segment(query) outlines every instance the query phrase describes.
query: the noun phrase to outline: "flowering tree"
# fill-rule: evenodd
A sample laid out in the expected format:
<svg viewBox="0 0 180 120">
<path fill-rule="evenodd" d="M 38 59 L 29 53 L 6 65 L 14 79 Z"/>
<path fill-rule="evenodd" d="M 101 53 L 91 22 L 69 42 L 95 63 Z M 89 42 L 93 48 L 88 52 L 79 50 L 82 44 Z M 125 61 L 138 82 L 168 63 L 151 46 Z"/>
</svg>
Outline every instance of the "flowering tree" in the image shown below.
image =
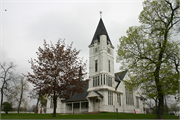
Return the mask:
<svg viewBox="0 0 180 120">
<path fill-rule="evenodd" d="M 27 77 L 29 82 L 31 82 L 34 86 L 34 90 L 38 92 L 36 93 L 39 95 L 44 95 L 48 96 L 53 95 L 53 99 L 54 107 L 53 117 L 56 117 L 56 108 L 57 98 L 64 98 L 66 99 L 70 97 L 73 93 L 78 92 L 82 92 L 82 88 L 87 83 L 82 81 L 79 79 L 83 79 L 87 73 L 85 72 L 86 68 L 86 63 L 83 62 L 83 59 L 78 57 L 80 50 L 73 49 L 72 46 L 72 42 L 70 45 L 66 45 L 64 40 L 58 40 L 57 44 L 55 44 L 55 47 L 51 42 L 51 45 L 47 44 L 45 40 L 44 41 L 44 45 L 43 43 L 44 48 L 39 47 L 38 52 L 36 52 L 38 56 L 38 59 L 30 59 L 32 60 L 28 62 L 31 63 L 31 68 L 33 69 L 33 73 L 34 74 L 28 73 Z M 82 72 L 79 71 L 82 70 Z"/>
</svg>

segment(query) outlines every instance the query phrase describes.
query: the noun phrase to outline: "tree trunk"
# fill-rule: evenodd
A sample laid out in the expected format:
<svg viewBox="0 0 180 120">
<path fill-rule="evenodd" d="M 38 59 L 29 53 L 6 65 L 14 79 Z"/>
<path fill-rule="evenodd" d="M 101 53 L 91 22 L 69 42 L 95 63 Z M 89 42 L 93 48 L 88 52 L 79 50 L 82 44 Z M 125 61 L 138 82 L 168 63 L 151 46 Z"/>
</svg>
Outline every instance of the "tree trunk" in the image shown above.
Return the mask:
<svg viewBox="0 0 180 120">
<path fill-rule="evenodd" d="M 3 98 L 3 88 L 1 88 L 1 106 L 2 108 Z"/>
<path fill-rule="evenodd" d="M 161 59 L 156 65 L 156 69 L 154 74 L 155 76 L 155 80 L 157 88 L 158 96 L 157 95 L 158 99 L 158 119 L 163 119 L 163 115 L 164 111 L 163 105 L 164 103 L 163 102 L 163 98 L 164 94 L 163 96 L 162 84 L 160 84 L 159 74 L 161 63 Z"/>
<path fill-rule="evenodd" d="M 164 109 L 163 105 L 164 107 L 164 103 L 163 99 L 164 97 L 162 93 L 160 93 L 159 96 L 159 103 L 158 108 L 159 114 L 158 115 L 158 119 L 163 119 Z"/>
<path fill-rule="evenodd" d="M 53 100 L 54 106 L 53 117 L 56 117 L 56 108 L 57 104 L 56 106 L 57 102 L 57 98 L 55 93 L 56 87 L 56 82 L 55 80 L 54 83 L 54 93 Z M 56 80 L 56 76 L 55 79 Z"/>
<path fill-rule="evenodd" d="M 157 97 L 155 101 L 156 107 L 156 114 L 158 114 L 158 104 L 157 106 L 158 102 L 157 104 Z"/>
<path fill-rule="evenodd" d="M 35 113 L 37 114 L 38 113 L 38 109 L 39 97 L 37 100 L 36 109 Z"/>
<path fill-rule="evenodd" d="M 54 108 L 53 117 L 56 117 L 56 111 L 57 101 L 57 97 L 55 95 L 54 99 L 53 103 L 54 101 Z"/>
<path fill-rule="evenodd" d="M 23 80 L 21 80 L 21 86 L 22 84 L 21 89 L 21 93 L 19 101 L 18 110 L 18 114 L 20 109 L 20 108 L 23 96 Z"/>
</svg>

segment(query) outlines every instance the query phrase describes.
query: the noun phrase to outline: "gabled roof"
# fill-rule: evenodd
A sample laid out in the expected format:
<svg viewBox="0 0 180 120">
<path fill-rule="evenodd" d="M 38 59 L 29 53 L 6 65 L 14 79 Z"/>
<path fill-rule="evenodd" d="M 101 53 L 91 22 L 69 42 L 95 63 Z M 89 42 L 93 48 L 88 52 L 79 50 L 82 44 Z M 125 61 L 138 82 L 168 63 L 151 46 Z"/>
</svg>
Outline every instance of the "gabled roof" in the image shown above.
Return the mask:
<svg viewBox="0 0 180 120">
<path fill-rule="evenodd" d="M 103 95 L 101 94 L 97 91 L 93 91 L 89 93 L 87 97 L 87 98 L 94 97 L 99 97 L 103 98 Z"/>
<path fill-rule="evenodd" d="M 101 17 L 100 20 L 96 30 L 93 38 L 90 45 L 88 46 L 93 45 L 95 40 L 99 40 L 97 41 L 100 42 L 100 35 L 106 35 L 107 37 L 107 43 L 108 45 L 108 40 L 112 46 L 113 46 L 111 42 L 105 27 L 103 22 Z"/>
<path fill-rule="evenodd" d="M 115 81 L 120 82 L 122 81 L 127 72 L 127 70 L 124 71 L 115 73 Z"/>
<path fill-rule="evenodd" d="M 64 100 L 67 102 L 74 101 L 87 100 L 86 98 L 88 94 L 87 89 L 88 89 L 88 85 L 85 85 L 83 88 L 83 93 L 75 93 L 70 99 Z"/>
</svg>

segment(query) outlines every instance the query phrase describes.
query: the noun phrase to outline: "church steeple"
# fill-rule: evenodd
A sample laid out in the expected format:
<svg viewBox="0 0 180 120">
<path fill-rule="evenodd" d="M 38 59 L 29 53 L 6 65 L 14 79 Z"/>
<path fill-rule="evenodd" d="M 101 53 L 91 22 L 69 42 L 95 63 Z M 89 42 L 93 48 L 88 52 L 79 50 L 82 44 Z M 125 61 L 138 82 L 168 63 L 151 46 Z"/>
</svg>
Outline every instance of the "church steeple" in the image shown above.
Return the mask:
<svg viewBox="0 0 180 120">
<path fill-rule="evenodd" d="M 100 20 L 96 30 L 93 38 L 90 45 L 89 46 L 89 47 L 93 45 L 95 40 L 99 40 L 97 41 L 100 42 L 100 35 L 106 35 L 107 37 L 107 43 L 108 45 L 108 41 L 112 46 L 113 47 L 112 43 L 111 42 L 107 32 L 104 24 L 102 18 L 100 18 Z"/>
<path fill-rule="evenodd" d="M 89 79 L 90 77 L 89 86 L 89 91 L 96 89 L 97 90 L 103 88 L 114 87 L 114 52 L 113 50 L 114 48 L 111 42 L 105 27 L 103 21 L 101 17 L 90 45 L 89 46 Z"/>
</svg>

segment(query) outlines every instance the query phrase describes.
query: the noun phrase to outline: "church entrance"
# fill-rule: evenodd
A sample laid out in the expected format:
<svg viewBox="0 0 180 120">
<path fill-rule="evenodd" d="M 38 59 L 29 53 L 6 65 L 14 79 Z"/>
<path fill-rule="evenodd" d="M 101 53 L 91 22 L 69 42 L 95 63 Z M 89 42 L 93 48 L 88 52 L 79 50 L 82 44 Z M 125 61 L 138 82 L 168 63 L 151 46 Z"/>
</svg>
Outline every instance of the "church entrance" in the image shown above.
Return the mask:
<svg viewBox="0 0 180 120">
<path fill-rule="evenodd" d="M 90 104 L 89 108 L 90 106 L 89 112 L 99 112 L 100 110 L 100 99 L 99 99 L 96 97 L 90 97 L 92 98 L 88 98 L 90 103 L 89 106 Z"/>
<path fill-rule="evenodd" d="M 94 110 L 95 112 L 99 112 L 100 110 L 100 100 L 97 98 L 95 98 L 94 101 Z"/>
<path fill-rule="evenodd" d="M 90 92 L 89 92 L 88 96 L 85 98 L 87 98 L 89 103 L 89 107 L 88 111 L 91 112 L 98 112 L 102 110 L 100 108 L 102 107 L 101 104 L 103 97 L 98 91 L 92 91 Z"/>
</svg>

